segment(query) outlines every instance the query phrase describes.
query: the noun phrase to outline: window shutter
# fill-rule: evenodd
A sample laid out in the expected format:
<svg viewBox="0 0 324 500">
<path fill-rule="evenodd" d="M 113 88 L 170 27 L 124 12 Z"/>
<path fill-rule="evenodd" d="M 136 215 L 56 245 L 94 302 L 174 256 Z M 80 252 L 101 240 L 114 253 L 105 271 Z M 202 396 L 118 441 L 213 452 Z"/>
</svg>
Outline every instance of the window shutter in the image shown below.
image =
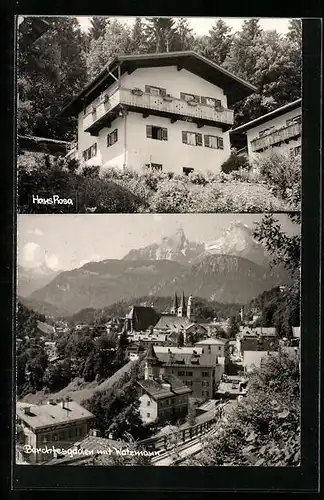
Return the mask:
<svg viewBox="0 0 324 500">
<path fill-rule="evenodd" d="M 185 100 L 185 96 L 185 95 L 187 95 L 182 92 L 180 92 L 180 99 Z"/>
<path fill-rule="evenodd" d="M 165 96 L 166 94 L 166 89 L 161 88 L 160 90 L 160 94 L 161 96 Z"/>
<path fill-rule="evenodd" d="M 197 133 L 196 136 L 196 145 L 198 146 L 202 146 L 202 135 L 201 133 Z"/>
<path fill-rule="evenodd" d="M 152 138 L 152 126 L 148 125 L 146 127 L 146 134 L 148 138 Z"/>
<path fill-rule="evenodd" d="M 97 144 L 96 142 L 93 146 L 93 156 L 96 156 L 97 152 Z"/>
<path fill-rule="evenodd" d="M 209 135 L 205 135 L 204 138 L 205 143 L 205 147 L 210 147 L 210 140 Z"/>
<path fill-rule="evenodd" d="M 224 148 L 223 143 L 223 139 L 222 137 L 218 137 L 218 147 L 219 149 L 223 149 Z"/>
<path fill-rule="evenodd" d="M 108 148 L 111 144 L 111 137 L 109 133 L 107 136 L 107 146 Z"/>
<path fill-rule="evenodd" d="M 201 104 L 206 105 L 207 103 L 207 98 L 202 96 L 201 99 Z"/>
<path fill-rule="evenodd" d="M 167 141 L 168 139 L 168 137 L 167 128 L 162 128 L 162 140 L 163 140 Z"/>
<path fill-rule="evenodd" d="M 187 136 L 187 132 L 183 131 L 182 132 L 182 142 L 186 144 L 188 143 Z"/>
<path fill-rule="evenodd" d="M 145 85 L 145 93 L 150 93 L 150 88 L 152 88 L 148 85 Z"/>
</svg>

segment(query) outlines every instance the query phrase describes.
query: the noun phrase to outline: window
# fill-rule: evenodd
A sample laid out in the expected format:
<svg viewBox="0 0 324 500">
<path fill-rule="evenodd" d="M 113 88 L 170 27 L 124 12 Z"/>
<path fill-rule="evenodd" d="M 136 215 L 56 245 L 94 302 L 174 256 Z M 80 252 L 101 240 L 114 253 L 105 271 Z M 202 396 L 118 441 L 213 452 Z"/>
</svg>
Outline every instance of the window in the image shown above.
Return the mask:
<svg viewBox="0 0 324 500">
<path fill-rule="evenodd" d="M 149 139 L 150 138 L 158 140 L 168 140 L 168 133 L 167 128 L 160 127 L 147 125 L 146 128 L 146 135 Z"/>
<path fill-rule="evenodd" d="M 150 413 L 147 413 L 147 414 L 148 419 L 151 415 Z"/>
<path fill-rule="evenodd" d="M 188 175 L 194 171 L 194 168 L 190 167 L 183 167 L 183 173 L 186 175 Z"/>
<path fill-rule="evenodd" d="M 147 401 L 147 406 L 150 406 L 151 402 L 149 401 Z"/>
<path fill-rule="evenodd" d="M 263 136 L 268 134 L 271 130 L 275 128 L 276 127 L 272 126 L 263 130 L 259 131 L 259 138 L 263 137 Z"/>
<path fill-rule="evenodd" d="M 193 372 L 191 371 L 185 372 L 185 375 L 188 376 L 192 376 L 193 374 Z"/>
<path fill-rule="evenodd" d="M 183 371 L 178 371 L 178 376 L 185 376 L 185 372 Z"/>
<path fill-rule="evenodd" d="M 301 119 L 302 117 L 303 116 L 299 115 L 298 116 L 291 118 L 287 120 L 286 121 L 286 126 L 289 126 L 294 124 L 301 123 Z"/>
<path fill-rule="evenodd" d="M 222 137 L 207 135 L 204 136 L 205 143 L 205 147 L 208 147 L 214 149 L 224 149 L 223 139 Z"/>
<path fill-rule="evenodd" d="M 202 372 L 202 377 L 209 377 L 209 372 Z"/>
<path fill-rule="evenodd" d="M 202 134 L 200 133 L 191 132 L 183 131 L 182 134 L 182 142 L 185 144 L 197 146 L 202 146 Z"/>
<path fill-rule="evenodd" d="M 180 99 L 187 101 L 192 101 L 192 100 L 198 103 L 200 103 L 200 96 L 192 94 L 185 93 L 181 92 L 180 95 Z"/>
<path fill-rule="evenodd" d="M 96 156 L 97 154 L 97 143 L 96 143 L 89 148 L 87 149 L 83 152 L 83 160 L 86 161 Z"/>
<path fill-rule="evenodd" d="M 163 165 L 161 164 L 154 163 L 150 163 L 145 165 L 148 168 L 150 168 L 155 171 L 162 171 L 163 167 Z"/>
<path fill-rule="evenodd" d="M 292 154 L 294 156 L 298 156 L 296 155 L 301 154 L 301 146 L 296 146 L 298 147 L 294 147 L 290 149 L 290 154 Z"/>
<path fill-rule="evenodd" d="M 154 86 L 146 85 L 145 88 L 145 92 L 150 94 L 159 96 L 159 95 L 163 96 L 166 95 L 166 89 Z"/>
<path fill-rule="evenodd" d="M 115 130 L 107 135 L 107 147 L 111 146 L 118 141 L 118 131 L 116 128 Z"/>
<path fill-rule="evenodd" d="M 218 349 L 218 351 L 221 351 L 221 346 L 219 346 Z"/>
<path fill-rule="evenodd" d="M 212 106 L 216 108 L 216 107 L 220 107 L 222 103 L 221 104 L 221 100 L 209 97 L 201 97 L 201 104 L 209 106 Z"/>
</svg>

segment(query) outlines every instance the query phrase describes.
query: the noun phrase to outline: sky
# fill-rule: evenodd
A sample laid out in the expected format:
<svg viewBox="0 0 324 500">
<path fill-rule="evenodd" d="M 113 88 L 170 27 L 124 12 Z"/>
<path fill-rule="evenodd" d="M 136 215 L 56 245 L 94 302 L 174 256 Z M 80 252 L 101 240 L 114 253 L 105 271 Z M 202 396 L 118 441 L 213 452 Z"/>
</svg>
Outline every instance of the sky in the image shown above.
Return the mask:
<svg viewBox="0 0 324 500">
<path fill-rule="evenodd" d="M 207 35 L 209 30 L 219 18 L 205 17 L 188 17 L 189 24 L 196 35 Z M 266 30 L 277 30 L 279 33 L 284 34 L 288 31 L 289 18 L 261 18 L 260 23 L 261 27 Z M 244 20 L 249 18 L 221 18 L 232 28 L 233 32 L 239 31 L 242 25 Z M 90 25 L 90 21 L 91 17 L 82 16 L 77 18 L 83 30 L 87 30 Z M 134 17 L 116 16 L 116 19 L 131 26 L 136 18 Z"/>
<path fill-rule="evenodd" d="M 45 264 L 53 270 L 68 270 L 80 267 L 88 262 L 122 258 L 132 249 L 140 248 L 156 242 L 160 242 L 162 237 L 173 235 L 181 226 L 190 241 L 209 243 L 218 237 L 232 222 L 240 222 L 253 229 L 255 222 L 262 218 L 262 214 L 103 214 L 27 215 L 20 214 L 18 218 L 18 264 L 24 267 L 33 268 Z M 285 214 L 275 215 L 284 231 L 290 234 L 295 231 L 295 226 Z"/>
</svg>

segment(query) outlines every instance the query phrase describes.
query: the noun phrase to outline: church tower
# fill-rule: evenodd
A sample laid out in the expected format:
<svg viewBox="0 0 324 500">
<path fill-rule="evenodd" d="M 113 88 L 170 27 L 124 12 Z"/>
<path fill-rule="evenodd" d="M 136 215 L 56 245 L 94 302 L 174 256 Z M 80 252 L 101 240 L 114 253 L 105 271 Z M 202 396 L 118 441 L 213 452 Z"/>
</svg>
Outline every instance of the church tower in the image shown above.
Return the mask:
<svg viewBox="0 0 324 500">
<path fill-rule="evenodd" d="M 173 303 L 170 310 L 170 314 L 175 315 L 177 315 L 179 306 L 178 303 L 178 298 L 176 293 L 175 292 Z"/>
<path fill-rule="evenodd" d="M 191 294 L 188 298 L 187 311 L 187 317 L 189 320 L 193 319 L 193 311 L 192 300 L 192 296 Z"/>
<path fill-rule="evenodd" d="M 181 298 L 180 308 L 179 306 L 178 309 L 178 317 L 184 317 L 186 313 L 186 305 L 184 291 Z"/>
<path fill-rule="evenodd" d="M 152 343 L 150 343 L 145 356 L 145 361 L 144 376 L 145 380 L 150 379 L 159 378 L 161 374 L 160 372 L 162 364 L 163 364 L 158 358 L 155 353 Z"/>
</svg>

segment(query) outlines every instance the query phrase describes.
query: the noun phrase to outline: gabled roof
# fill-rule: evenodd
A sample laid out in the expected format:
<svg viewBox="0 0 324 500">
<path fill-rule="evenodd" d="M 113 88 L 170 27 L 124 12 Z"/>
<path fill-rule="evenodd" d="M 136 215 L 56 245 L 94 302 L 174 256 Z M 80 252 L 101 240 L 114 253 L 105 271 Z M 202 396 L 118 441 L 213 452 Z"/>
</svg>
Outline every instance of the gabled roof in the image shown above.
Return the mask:
<svg viewBox="0 0 324 500">
<path fill-rule="evenodd" d="M 115 80 L 108 72 L 113 71 L 120 65 L 121 75 L 126 72 L 131 72 L 139 68 L 169 66 L 178 66 L 178 68 L 185 69 L 198 76 L 223 89 L 228 99 L 228 104 L 232 105 L 236 102 L 245 98 L 257 90 L 254 86 L 240 78 L 232 74 L 213 62 L 193 51 L 184 51 L 180 52 L 171 52 L 151 54 L 126 55 L 116 57 L 106 65 L 97 77 L 92 81 L 62 110 L 61 115 L 67 116 L 76 115 L 84 108 L 83 99 L 90 103 L 105 89 L 109 87 Z"/>
<path fill-rule="evenodd" d="M 176 395 L 191 393 L 193 391 L 188 387 L 178 378 L 173 375 L 166 374 L 160 379 L 142 379 L 137 381 L 138 385 L 154 399 L 156 400 L 161 399 L 172 397 Z M 162 384 L 169 384 L 169 387 L 166 386 Z"/>
<path fill-rule="evenodd" d="M 33 429 L 39 429 L 45 427 L 58 425 L 75 421 L 94 418 L 94 415 L 74 401 L 66 402 L 66 407 L 62 408 L 60 404 L 32 405 L 20 402 L 17 403 L 16 410 L 17 415 L 20 418 Z M 30 414 L 26 414 L 23 408 L 28 406 L 30 407 Z"/>
<path fill-rule="evenodd" d="M 231 135 L 243 132 L 250 129 L 262 124 L 277 117 L 301 106 L 302 102 L 301 98 L 296 100 L 278 108 L 257 118 L 250 121 L 235 128 L 229 131 Z"/>
<path fill-rule="evenodd" d="M 159 320 L 154 327 L 154 329 L 171 329 L 169 330 L 178 329 L 185 329 L 192 325 L 192 322 L 186 317 L 179 317 L 175 315 L 167 315 L 163 314 L 160 318 Z"/>
</svg>

